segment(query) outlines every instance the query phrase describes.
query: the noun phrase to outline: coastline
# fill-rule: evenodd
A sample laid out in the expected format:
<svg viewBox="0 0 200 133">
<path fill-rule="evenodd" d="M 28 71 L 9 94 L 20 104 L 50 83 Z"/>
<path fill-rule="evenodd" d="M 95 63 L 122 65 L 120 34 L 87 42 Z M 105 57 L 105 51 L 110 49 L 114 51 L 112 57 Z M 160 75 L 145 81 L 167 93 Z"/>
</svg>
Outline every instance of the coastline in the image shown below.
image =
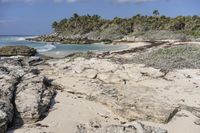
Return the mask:
<svg viewBox="0 0 200 133">
<path fill-rule="evenodd" d="M 200 10 L 197 8 L 200 4 L 200 0 L 189 1 L 183 0 L 80 0 L 0 0 L 0 34 L 5 34 L 0 36 L 0 133 L 200 133 Z M 36 34 L 34 35 L 22 35 L 24 34 Z"/>
<path fill-rule="evenodd" d="M 58 94 L 49 101 L 52 101 L 50 108 L 46 110 L 48 112 L 44 118 L 37 121 L 26 123 L 21 127 L 17 129 L 10 130 L 9 133 L 13 132 L 18 133 L 24 132 L 28 133 L 49 132 L 58 132 L 62 133 L 69 132 L 81 132 L 83 129 L 90 133 L 98 133 L 107 130 L 118 130 L 125 129 L 133 131 L 139 131 L 147 132 L 147 129 L 156 133 L 173 133 L 191 131 L 194 133 L 198 133 L 200 129 L 198 124 L 199 116 L 197 115 L 200 111 L 198 110 L 199 106 L 199 75 L 200 65 L 196 68 L 189 67 L 186 63 L 186 68 L 173 69 L 166 72 L 161 68 L 157 68 L 153 66 L 148 66 L 148 60 L 139 62 L 136 57 L 147 57 L 152 58 L 155 51 L 169 49 L 173 51 L 175 47 L 182 49 L 195 46 L 194 50 L 196 50 L 196 44 L 187 44 L 186 42 L 172 43 L 166 42 L 162 43 L 138 42 L 126 44 L 127 50 L 111 52 L 103 57 L 103 53 L 97 53 L 92 56 L 86 56 L 68 57 L 59 59 L 55 58 L 44 59 L 43 57 L 36 58 L 30 57 L 18 59 L 7 61 L 0 60 L 3 68 L 7 68 L 8 74 L 4 69 L 0 69 L 0 72 L 4 72 L 4 76 L 8 78 L 18 74 L 23 71 L 22 79 L 19 84 L 26 88 L 26 83 L 31 84 L 42 84 L 42 75 L 51 80 L 51 85 Z M 19 109 L 25 106 L 35 109 L 36 107 L 29 103 L 31 99 L 34 101 L 34 97 L 29 96 L 26 100 L 21 99 L 24 104 L 18 107 Z M 28 89 L 18 91 L 22 93 L 16 93 L 18 99 L 23 98 L 23 94 L 30 95 L 22 91 L 28 91 Z M 32 82 L 28 77 L 32 75 L 37 82 Z M 189 54 L 196 54 L 192 51 L 188 48 Z M 159 60 L 152 60 L 155 64 Z M 24 120 L 27 115 L 22 115 Z M 6 82 L 2 81 L 1 83 L 9 84 Z M 34 85 L 33 88 L 29 91 L 34 91 Z M 131 105 L 134 100 L 134 107 Z M 29 112 L 22 112 L 20 113 L 31 113 Z M 180 63 L 175 60 L 176 64 Z M 178 57 L 180 53 L 176 53 Z M 191 63 L 194 63 L 191 59 Z M 163 63 L 162 65 L 168 65 Z M 96 56 L 101 56 L 100 58 Z M 39 76 L 40 78 L 35 78 Z"/>
</svg>

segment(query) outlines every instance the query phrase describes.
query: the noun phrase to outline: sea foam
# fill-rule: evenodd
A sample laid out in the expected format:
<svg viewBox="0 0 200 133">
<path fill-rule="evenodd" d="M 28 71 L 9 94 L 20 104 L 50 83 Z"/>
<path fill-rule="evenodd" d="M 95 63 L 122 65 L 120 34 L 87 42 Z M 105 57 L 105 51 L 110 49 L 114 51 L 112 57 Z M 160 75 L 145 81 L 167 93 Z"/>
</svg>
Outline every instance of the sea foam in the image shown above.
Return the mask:
<svg viewBox="0 0 200 133">
<path fill-rule="evenodd" d="M 57 47 L 54 45 L 48 44 L 39 48 L 38 49 L 37 51 L 40 52 L 45 52 L 55 49 Z"/>
</svg>

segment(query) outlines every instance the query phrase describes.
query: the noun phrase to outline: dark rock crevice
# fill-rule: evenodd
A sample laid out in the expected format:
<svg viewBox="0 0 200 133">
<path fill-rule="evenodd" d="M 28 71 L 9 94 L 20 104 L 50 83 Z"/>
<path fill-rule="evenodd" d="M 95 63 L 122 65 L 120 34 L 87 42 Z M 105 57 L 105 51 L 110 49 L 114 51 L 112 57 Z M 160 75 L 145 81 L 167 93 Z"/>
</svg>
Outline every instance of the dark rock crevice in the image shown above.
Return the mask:
<svg viewBox="0 0 200 133">
<path fill-rule="evenodd" d="M 16 123 L 17 120 L 16 115 L 17 117 L 18 113 L 15 102 L 17 87 L 17 86 L 22 80 L 23 75 L 22 77 L 21 77 L 19 77 L 18 76 L 17 81 L 14 85 L 13 96 L 11 102 L 11 103 L 13 106 L 13 117 L 12 122 L 9 126 L 8 124 L 8 128 L 15 128 L 20 126 L 22 125 L 16 124 L 17 122 Z M 24 120 L 20 119 L 21 122 Z"/>
</svg>

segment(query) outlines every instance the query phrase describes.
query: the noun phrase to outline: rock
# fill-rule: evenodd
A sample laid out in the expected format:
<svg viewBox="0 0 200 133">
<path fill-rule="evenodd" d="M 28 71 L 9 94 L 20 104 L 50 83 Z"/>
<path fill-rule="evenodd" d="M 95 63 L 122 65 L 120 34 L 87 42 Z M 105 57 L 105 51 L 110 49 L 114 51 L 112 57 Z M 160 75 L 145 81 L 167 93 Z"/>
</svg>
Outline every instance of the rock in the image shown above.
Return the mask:
<svg viewBox="0 0 200 133">
<path fill-rule="evenodd" d="M 130 36 L 124 36 L 126 37 L 122 38 L 123 39 L 119 41 L 135 42 L 142 42 L 146 40 L 142 37 Z"/>
<path fill-rule="evenodd" d="M 13 97 L 13 94 L 16 88 L 15 87 L 16 82 L 17 84 L 18 78 L 13 77 L 8 75 L 1 75 L 0 78 L 0 98 L 1 100 L 11 102 Z"/>
<path fill-rule="evenodd" d="M 106 133 L 137 133 L 137 131 L 135 127 L 133 126 L 128 126 L 114 125 L 110 125 L 112 126 L 108 126 L 103 129 L 103 132 Z"/>
<path fill-rule="evenodd" d="M 18 61 L 13 60 L 11 63 L 10 60 L 3 60 L 5 61 L 1 61 L 0 68 L 0 89 L 0 132 L 2 133 L 7 132 L 7 127 L 10 126 L 8 127 L 12 126 L 12 123 L 14 119 L 15 109 L 14 100 L 15 96 L 16 86 L 20 80 L 20 76 L 19 76 L 21 72 L 21 66 L 17 66 L 20 65 Z"/>
<path fill-rule="evenodd" d="M 29 57 L 26 61 L 26 64 L 32 66 L 34 66 L 42 63 L 43 60 L 39 57 L 37 56 L 31 56 L 33 57 Z"/>
<path fill-rule="evenodd" d="M 164 129 L 157 127 L 148 126 L 141 123 L 140 123 L 144 131 L 144 133 L 168 133 L 168 131 Z"/>
<path fill-rule="evenodd" d="M 4 74 L 6 75 L 0 75 L 0 112 L 1 110 L 4 114 L 5 113 L 6 120 L 6 124 L 9 125 L 11 124 L 13 120 L 14 110 L 13 103 L 12 103 L 14 99 L 13 100 L 14 96 L 14 93 L 16 89 L 16 88 L 15 84 L 16 85 L 19 79 L 15 77 L 8 75 Z"/>
<path fill-rule="evenodd" d="M 142 124 L 143 123 L 135 122 L 131 122 L 133 123 L 123 125 L 119 124 L 112 124 L 101 126 L 95 127 L 91 125 L 83 124 L 79 124 L 77 127 L 77 133 L 167 133 L 167 130 L 159 128 L 160 127 L 154 127 Z"/>
<path fill-rule="evenodd" d="M 5 67 L 0 67 L 0 75 L 7 74 L 8 72 L 7 68 Z"/>
<path fill-rule="evenodd" d="M 32 56 L 36 55 L 37 52 L 36 49 L 28 47 L 29 46 L 5 46 L 1 48 L 0 49 L 0 56 L 16 56 L 20 55 L 25 56 Z"/>
<path fill-rule="evenodd" d="M 27 70 L 27 68 L 22 68 L 24 65 L 22 60 L 20 59 L 6 59 L 1 61 L 0 59 L 0 67 L 5 69 L 0 70 L 0 73 L 4 73 L 3 77 L 4 76 L 5 76 L 6 73 L 8 77 L 9 76 L 12 76 L 16 78 L 19 77 L 23 76 L 26 72 Z"/>
<path fill-rule="evenodd" d="M 131 88 L 127 87 L 122 89 L 118 89 L 117 87 L 113 87 L 111 86 L 109 87 L 104 85 L 101 90 L 103 90 L 102 91 L 101 95 L 98 95 L 96 101 L 98 101 L 104 104 L 111 109 L 113 113 L 123 118 L 125 118 L 129 121 L 136 120 L 134 119 L 147 120 L 152 121 L 160 123 L 168 123 L 174 115 L 178 112 L 178 108 L 172 105 L 167 103 L 163 98 L 157 97 L 156 96 L 157 92 L 151 88 L 146 87 L 142 86 L 134 86 Z"/>
<path fill-rule="evenodd" d="M 79 124 L 78 126 L 77 124 L 77 129 L 76 133 L 87 133 L 87 131 L 85 125 L 81 124 Z"/>
<path fill-rule="evenodd" d="M 30 70 L 31 73 L 35 75 L 41 74 L 39 73 L 41 72 L 37 69 L 34 68 Z"/>
<path fill-rule="evenodd" d="M 74 69 L 74 73 L 78 73 L 79 74 L 83 72 L 86 68 L 85 66 L 76 66 L 72 69 Z"/>
<path fill-rule="evenodd" d="M 36 75 L 29 73 L 22 77 L 21 81 L 17 86 L 16 97 L 15 101 L 16 107 L 16 109 L 18 113 L 18 119 L 20 119 L 21 118 L 24 123 L 29 123 L 34 122 L 38 120 L 43 117 L 44 117 L 45 112 L 47 111 L 50 105 L 51 100 L 54 95 L 54 91 L 48 83 L 48 81 L 45 77 L 38 75 Z"/>
<path fill-rule="evenodd" d="M 53 97 L 55 93 L 53 88 L 49 82 L 46 77 L 40 75 L 40 72 L 36 67 L 30 68 L 29 64 L 24 64 L 25 60 L 13 59 L 7 59 L 3 60 L 0 60 L 0 133 L 3 133 L 7 131 L 7 127 L 20 126 L 24 123 L 28 123 L 37 121 L 45 116 L 45 114 L 47 111 L 49 107 L 51 100 Z"/>
<path fill-rule="evenodd" d="M 194 122 L 196 125 L 200 125 L 200 119 L 198 119 Z"/>
<path fill-rule="evenodd" d="M 106 59 L 99 59 L 95 58 L 89 59 L 76 58 L 75 60 L 66 62 L 58 61 L 54 61 L 55 66 L 51 66 L 55 71 L 55 73 L 59 73 L 63 79 L 58 79 L 57 82 L 64 87 L 68 88 L 69 84 L 73 81 L 73 85 L 77 87 L 73 87 L 72 91 L 76 91 L 80 93 L 86 93 L 96 101 L 105 105 L 116 115 L 130 121 L 137 119 L 151 121 L 159 123 L 168 123 L 176 114 L 179 110 L 179 104 L 182 99 L 184 99 L 186 104 L 190 105 L 190 101 L 196 103 L 197 99 L 199 102 L 199 88 L 195 88 L 198 84 L 199 79 L 193 77 L 200 77 L 196 74 L 200 70 L 184 70 L 184 73 L 180 71 L 172 71 L 173 74 L 170 79 L 167 73 L 167 75 L 159 69 L 156 69 L 152 67 L 145 67 L 144 65 L 134 64 L 120 64 L 110 61 Z M 199 109 L 193 109 L 193 113 L 197 116 L 199 116 Z M 188 79 L 185 75 L 188 75 L 189 73 L 192 77 Z M 196 99 L 190 99 L 191 94 Z M 67 69 L 63 69 L 63 66 L 67 66 Z M 54 73 L 51 78 L 55 78 Z M 91 80 L 89 80 L 94 77 L 97 77 Z M 99 73 L 95 76 L 97 71 Z"/>
<path fill-rule="evenodd" d="M 6 133 L 7 131 L 7 121 L 6 117 L 7 117 L 6 113 L 1 110 L 0 111 L 0 132 L 2 133 Z"/>
<path fill-rule="evenodd" d="M 97 77 L 97 73 L 99 73 L 95 70 L 91 69 L 87 69 L 81 74 L 84 76 L 91 79 L 95 79 Z"/>
<path fill-rule="evenodd" d="M 181 107 L 181 109 L 186 110 L 190 112 L 197 117 L 200 118 L 200 108 L 198 107 L 193 107 L 185 105 L 180 105 Z"/>
</svg>

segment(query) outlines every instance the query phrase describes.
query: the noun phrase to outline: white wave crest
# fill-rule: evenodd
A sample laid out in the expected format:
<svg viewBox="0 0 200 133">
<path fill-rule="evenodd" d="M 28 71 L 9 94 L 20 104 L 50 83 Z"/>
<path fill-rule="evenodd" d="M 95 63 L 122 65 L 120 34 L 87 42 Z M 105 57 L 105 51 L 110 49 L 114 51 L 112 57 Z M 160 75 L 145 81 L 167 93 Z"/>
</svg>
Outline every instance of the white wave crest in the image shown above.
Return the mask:
<svg viewBox="0 0 200 133">
<path fill-rule="evenodd" d="M 57 47 L 54 45 L 48 44 L 46 45 L 41 47 L 36 50 L 39 52 L 45 52 L 55 49 Z"/>
<path fill-rule="evenodd" d="M 17 37 L 17 41 L 23 41 L 27 38 L 23 37 L 19 37 L 18 39 Z"/>
</svg>

